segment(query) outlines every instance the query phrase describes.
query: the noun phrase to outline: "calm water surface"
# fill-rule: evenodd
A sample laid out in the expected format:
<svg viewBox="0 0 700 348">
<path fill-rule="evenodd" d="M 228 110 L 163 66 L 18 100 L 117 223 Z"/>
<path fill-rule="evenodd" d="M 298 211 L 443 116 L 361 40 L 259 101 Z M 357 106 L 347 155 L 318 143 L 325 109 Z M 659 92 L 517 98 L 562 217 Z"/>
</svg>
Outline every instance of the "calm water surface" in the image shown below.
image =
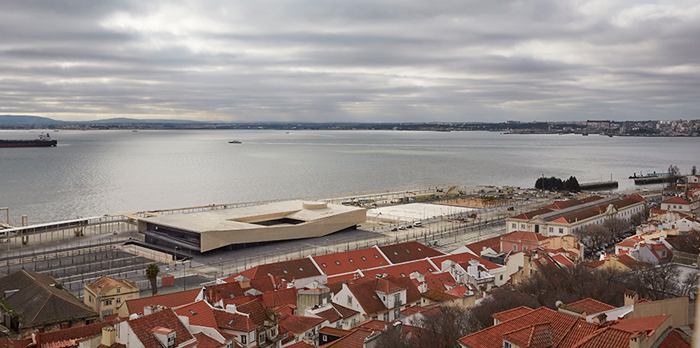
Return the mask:
<svg viewBox="0 0 700 348">
<path fill-rule="evenodd" d="M 18 222 L 21 215 L 28 215 L 30 223 L 86 216 L 211 204 L 305 197 L 350 192 L 447 183 L 466 185 L 509 185 L 531 188 L 538 176 L 576 177 L 582 182 L 613 178 L 620 181 L 621 188 L 631 188 L 635 184 L 627 178 L 633 173 L 664 172 L 672 163 L 687 173 L 694 164 L 700 166 L 700 138 L 650 138 L 561 135 L 505 135 L 483 132 L 320 131 L 286 131 L 189 130 L 185 131 L 63 131 L 50 133 L 60 144 L 55 148 L 26 148 L 0 149 L 0 207 L 9 207 L 14 222 Z M 40 131 L 0 131 L 0 139 L 35 139 Z M 243 144 L 228 144 L 235 139 Z"/>
</svg>

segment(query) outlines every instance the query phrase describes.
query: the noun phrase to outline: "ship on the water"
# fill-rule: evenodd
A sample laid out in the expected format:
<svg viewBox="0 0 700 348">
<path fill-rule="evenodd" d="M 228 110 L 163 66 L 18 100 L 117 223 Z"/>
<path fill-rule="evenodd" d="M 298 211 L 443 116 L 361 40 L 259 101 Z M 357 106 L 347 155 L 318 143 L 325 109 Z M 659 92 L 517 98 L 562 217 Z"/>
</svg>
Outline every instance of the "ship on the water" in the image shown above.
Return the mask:
<svg viewBox="0 0 700 348">
<path fill-rule="evenodd" d="M 49 134 L 47 132 L 46 135 L 41 134 L 38 139 L 30 140 L 6 140 L 0 139 L 0 148 L 21 147 L 53 147 L 57 145 L 57 141 L 51 139 Z"/>
</svg>

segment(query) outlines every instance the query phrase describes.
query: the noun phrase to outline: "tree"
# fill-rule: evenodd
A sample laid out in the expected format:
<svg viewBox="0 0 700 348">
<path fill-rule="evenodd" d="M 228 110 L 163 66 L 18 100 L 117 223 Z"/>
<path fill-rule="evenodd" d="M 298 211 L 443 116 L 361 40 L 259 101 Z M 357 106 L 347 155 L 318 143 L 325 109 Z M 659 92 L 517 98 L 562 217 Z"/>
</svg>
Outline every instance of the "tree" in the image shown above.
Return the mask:
<svg viewBox="0 0 700 348">
<path fill-rule="evenodd" d="M 632 229 L 632 225 L 627 221 L 623 219 L 615 217 L 611 217 L 604 222 L 602 226 L 607 228 L 613 238 L 623 237 L 625 233 Z"/>
<path fill-rule="evenodd" d="M 646 222 L 648 218 L 648 209 L 645 205 L 641 212 L 639 212 L 631 216 L 630 221 L 634 228 Z"/>
<path fill-rule="evenodd" d="M 628 275 L 624 281 L 630 289 L 634 290 L 643 298 L 654 301 L 680 296 L 682 295 L 682 285 L 683 281 L 680 270 L 672 262 L 657 266 L 639 269 Z"/>
<path fill-rule="evenodd" d="M 609 230 L 601 225 L 597 224 L 592 224 L 583 227 L 574 233 L 585 246 L 590 249 L 596 248 L 601 246 L 612 239 L 612 235 Z"/>
<path fill-rule="evenodd" d="M 669 185 L 670 186 L 671 186 L 677 182 L 677 181 L 681 176 L 680 170 L 677 166 L 673 165 L 670 165 L 667 171 L 668 176 L 667 177 L 667 181 Z"/>
<path fill-rule="evenodd" d="M 423 318 L 410 324 L 423 328 L 419 333 L 417 342 L 419 347 L 442 348 L 456 348 L 460 347 L 458 339 L 479 330 L 483 327 L 476 322 L 474 317 L 470 311 L 464 308 L 455 306 L 444 306 L 435 311 L 427 312 Z"/>
<path fill-rule="evenodd" d="M 160 270 L 158 266 L 155 264 L 149 264 L 146 269 L 146 273 L 147 277 L 150 281 L 151 285 L 152 295 L 158 294 L 157 293 L 157 278 L 159 274 Z"/>
</svg>

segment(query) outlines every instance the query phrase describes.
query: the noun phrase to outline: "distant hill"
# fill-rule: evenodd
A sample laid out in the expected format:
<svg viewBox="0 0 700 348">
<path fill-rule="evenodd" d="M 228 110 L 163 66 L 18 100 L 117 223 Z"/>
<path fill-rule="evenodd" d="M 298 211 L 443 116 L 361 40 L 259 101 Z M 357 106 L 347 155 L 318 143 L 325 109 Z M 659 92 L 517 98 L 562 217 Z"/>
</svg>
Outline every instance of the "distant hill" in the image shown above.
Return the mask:
<svg viewBox="0 0 700 348">
<path fill-rule="evenodd" d="M 13 115 L 0 115 L 0 125 L 50 125 L 63 124 L 67 122 L 54 120 L 50 118 L 44 117 L 35 116 Z"/>
<path fill-rule="evenodd" d="M 55 120 L 50 118 L 37 116 L 15 115 L 0 115 L 0 125 L 47 125 L 70 124 L 203 124 L 207 122 L 188 120 L 162 119 L 144 119 L 122 118 L 116 118 L 87 121 L 65 121 Z"/>
<path fill-rule="evenodd" d="M 188 124 L 205 123 L 205 122 L 189 120 L 162 119 L 144 119 L 122 118 L 109 118 L 111 119 L 96 120 L 92 121 L 78 122 L 75 123 L 103 124 L 129 124 L 148 123 L 167 124 L 165 123 Z"/>
</svg>

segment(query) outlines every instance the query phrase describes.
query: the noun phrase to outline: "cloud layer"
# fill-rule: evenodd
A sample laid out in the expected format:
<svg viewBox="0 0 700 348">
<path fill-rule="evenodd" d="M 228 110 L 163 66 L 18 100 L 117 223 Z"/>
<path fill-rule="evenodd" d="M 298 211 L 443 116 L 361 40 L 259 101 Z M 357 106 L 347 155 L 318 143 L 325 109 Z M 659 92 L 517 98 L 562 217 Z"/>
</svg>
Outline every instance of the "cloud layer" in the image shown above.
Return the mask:
<svg viewBox="0 0 700 348">
<path fill-rule="evenodd" d="M 355 122 L 557 120 L 613 119 L 617 120 L 698 118 L 700 107 L 700 6 L 696 0 L 643 2 L 596 0 L 443 1 L 439 2 L 411 1 L 146 1 L 15 1 L 0 3 L 0 113 L 42 115 L 71 121 L 113 117 L 174 118 L 229 121 L 351 121 Z"/>
</svg>

